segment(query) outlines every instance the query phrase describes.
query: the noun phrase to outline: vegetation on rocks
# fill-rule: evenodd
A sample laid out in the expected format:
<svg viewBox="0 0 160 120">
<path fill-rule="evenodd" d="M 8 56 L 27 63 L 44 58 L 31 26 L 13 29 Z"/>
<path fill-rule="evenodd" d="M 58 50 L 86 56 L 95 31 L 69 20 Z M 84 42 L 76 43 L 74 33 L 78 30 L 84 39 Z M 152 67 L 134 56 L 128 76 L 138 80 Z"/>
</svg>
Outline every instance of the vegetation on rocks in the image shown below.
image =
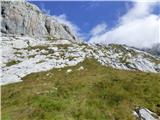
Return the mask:
<svg viewBox="0 0 160 120">
<path fill-rule="evenodd" d="M 35 46 L 28 46 L 30 47 L 24 49 L 27 49 L 28 51 L 37 49 L 42 50 L 48 50 L 48 46 L 42 45 L 39 45 Z"/>
<path fill-rule="evenodd" d="M 49 34 L 46 38 L 48 39 L 46 40 L 54 41 L 60 39 L 54 36 L 49 36 Z"/>
<path fill-rule="evenodd" d="M 18 61 L 14 60 L 12 60 L 7 63 L 6 64 L 7 67 L 20 63 L 20 61 L 16 60 Z"/>
</svg>

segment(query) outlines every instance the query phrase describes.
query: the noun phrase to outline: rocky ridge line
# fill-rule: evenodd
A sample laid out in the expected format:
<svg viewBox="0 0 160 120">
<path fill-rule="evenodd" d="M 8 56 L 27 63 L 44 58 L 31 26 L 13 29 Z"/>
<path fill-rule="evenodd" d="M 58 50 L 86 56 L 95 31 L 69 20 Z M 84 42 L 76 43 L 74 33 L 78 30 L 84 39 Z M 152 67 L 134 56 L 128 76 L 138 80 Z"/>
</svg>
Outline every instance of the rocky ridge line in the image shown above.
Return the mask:
<svg viewBox="0 0 160 120">
<path fill-rule="evenodd" d="M 156 73 L 160 71 L 160 59 L 153 56 L 149 54 L 126 46 L 111 44 L 107 46 L 99 45 L 89 44 L 82 42 L 77 42 L 64 39 L 37 39 L 27 36 L 3 36 L 2 47 L 2 79 L 1 84 L 6 84 L 21 81 L 22 78 L 30 73 L 44 71 L 54 68 L 62 68 L 68 66 L 72 66 L 77 64 L 83 61 L 87 58 L 94 58 L 103 65 L 112 67 L 118 69 L 132 70 L 136 70 L 148 72 L 154 72 Z"/>
</svg>

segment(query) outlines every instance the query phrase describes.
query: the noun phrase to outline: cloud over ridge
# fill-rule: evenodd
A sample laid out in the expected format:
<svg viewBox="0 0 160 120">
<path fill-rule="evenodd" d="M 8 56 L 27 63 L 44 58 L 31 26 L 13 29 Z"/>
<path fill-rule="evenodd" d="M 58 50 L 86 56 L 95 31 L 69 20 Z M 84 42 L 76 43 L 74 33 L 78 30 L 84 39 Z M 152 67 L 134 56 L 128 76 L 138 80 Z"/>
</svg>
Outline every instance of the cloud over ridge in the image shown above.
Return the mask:
<svg viewBox="0 0 160 120">
<path fill-rule="evenodd" d="M 124 15 L 120 17 L 118 25 L 111 30 L 107 30 L 104 32 L 103 30 L 103 34 L 93 34 L 89 41 L 91 43 L 96 43 L 107 44 L 111 43 L 124 44 L 131 46 L 137 47 L 139 48 L 146 47 L 150 48 L 153 44 L 158 43 L 160 43 L 160 37 L 159 39 L 160 31 L 160 16 L 153 14 L 152 13 L 153 10 L 155 5 L 158 3 L 156 2 L 135 2 L 133 8 L 132 8 Z M 97 26 L 94 28 L 93 28 L 94 30 Z"/>
</svg>

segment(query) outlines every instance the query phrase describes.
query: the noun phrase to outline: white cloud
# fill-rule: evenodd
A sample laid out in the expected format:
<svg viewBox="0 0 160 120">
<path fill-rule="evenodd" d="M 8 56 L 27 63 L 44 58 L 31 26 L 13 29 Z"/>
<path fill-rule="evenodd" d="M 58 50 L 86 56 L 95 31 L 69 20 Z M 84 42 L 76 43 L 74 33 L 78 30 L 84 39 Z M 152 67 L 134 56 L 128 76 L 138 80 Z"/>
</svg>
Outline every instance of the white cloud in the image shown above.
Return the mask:
<svg viewBox="0 0 160 120">
<path fill-rule="evenodd" d="M 133 5 L 135 6 L 129 10 L 124 16 L 120 17 L 119 22 L 119 23 L 116 27 L 109 31 L 104 31 L 106 32 L 100 35 L 93 35 L 89 41 L 89 42 L 96 43 L 104 43 L 106 44 L 111 43 L 124 44 L 140 48 L 145 47 L 150 47 L 155 43 L 160 43 L 160 37 L 159 39 L 160 31 L 160 16 L 152 14 L 152 11 L 156 2 L 137 2 Z"/>
<path fill-rule="evenodd" d="M 102 34 L 106 31 L 107 25 L 104 23 L 100 23 L 102 24 L 99 24 L 90 31 L 90 34 L 94 36 Z"/>
<path fill-rule="evenodd" d="M 68 26 L 74 35 L 78 36 L 78 37 L 82 38 L 82 36 L 79 31 L 80 31 L 80 28 L 67 19 L 67 16 L 64 14 L 62 14 L 58 16 L 54 16 L 58 21 L 59 22 L 62 24 L 64 24 Z"/>
<path fill-rule="evenodd" d="M 132 21 L 136 19 L 142 19 L 150 15 L 153 10 L 154 6 L 158 3 L 156 2 L 144 2 L 140 1 L 142 2 L 137 2 L 135 3 L 133 8 L 128 11 L 125 15 L 121 17 L 121 22 L 124 22 L 122 23 L 127 22 L 128 22 Z"/>
</svg>

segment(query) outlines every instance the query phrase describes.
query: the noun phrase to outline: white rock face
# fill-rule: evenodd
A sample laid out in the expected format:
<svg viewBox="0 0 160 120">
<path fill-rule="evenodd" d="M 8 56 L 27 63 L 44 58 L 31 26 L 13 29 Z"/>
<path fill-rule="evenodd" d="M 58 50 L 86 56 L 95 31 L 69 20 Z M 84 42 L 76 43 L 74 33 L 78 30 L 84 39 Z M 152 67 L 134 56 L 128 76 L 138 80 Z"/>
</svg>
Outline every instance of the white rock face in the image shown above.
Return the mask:
<svg viewBox="0 0 160 120">
<path fill-rule="evenodd" d="M 135 112 L 134 110 L 134 115 L 140 120 L 160 120 L 160 117 L 156 115 L 156 114 L 145 108 L 136 108 Z"/>
<path fill-rule="evenodd" d="M 28 2 L 24 1 L 2 1 L 1 4 L 1 32 L 7 34 L 23 35 L 27 35 L 36 37 L 40 38 L 46 36 L 50 36 L 52 39 L 52 37 L 69 39 L 76 40 L 76 36 L 72 34 L 73 32 L 65 25 L 64 25 L 57 21 L 55 17 L 44 14 L 38 7 Z M 17 47 L 17 43 L 15 43 L 16 45 Z M 19 42 L 18 45 L 20 44 Z"/>
<path fill-rule="evenodd" d="M 21 49 L 24 48 L 28 47 L 28 45 L 25 41 L 19 40 L 17 40 L 13 42 L 13 48 Z"/>
<path fill-rule="evenodd" d="M 86 44 L 70 40 L 64 40 L 58 39 L 53 41 L 43 38 L 39 39 L 31 37 L 25 36 L 2 36 L 2 41 L 1 45 L 2 53 L 2 65 L 1 63 L 2 70 L 2 74 L 0 84 L 4 85 L 5 84 L 21 81 L 23 77 L 29 74 L 36 72 L 44 71 L 49 70 L 53 68 L 62 68 L 68 66 L 73 66 L 83 61 L 87 58 L 94 58 L 103 65 L 112 67 L 120 69 L 133 70 L 138 70 L 148 72 L 160 72 L 160 59 L 143 52 L 124 46 L 118 45 L 110 45 L 106 46 Z M 83 65 L 77 70 L 84 70 Z"/>
</svg>

